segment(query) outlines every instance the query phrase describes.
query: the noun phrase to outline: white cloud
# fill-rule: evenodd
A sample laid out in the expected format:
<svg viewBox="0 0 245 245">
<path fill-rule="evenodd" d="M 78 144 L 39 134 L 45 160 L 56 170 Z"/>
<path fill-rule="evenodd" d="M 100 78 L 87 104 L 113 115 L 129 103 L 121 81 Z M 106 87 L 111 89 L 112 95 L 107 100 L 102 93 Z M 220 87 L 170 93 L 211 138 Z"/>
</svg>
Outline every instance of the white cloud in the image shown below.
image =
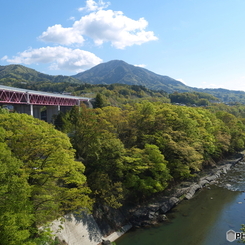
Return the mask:
<svg viewBox="0 0 245 245">
<path fill-rule="evenodd" d="M 147 66 L 144 64 L 137 64 L 139 65 L 135 64 L 134 66 L 144 68 Z"/>
<path fill-rule="evenodd" d="M 73 16 L 72 16 L 67 20 L 75 21 L 75 17 Z"/>
<path fill-rule="evenodd" d="M 87 0 L 86 3 L 86 7 L 81 8 L 77 9 L 80 11 L 84 11 L 85 10 L 90 12 L 91 11 L 96 11 L 101 10 L 108 7 L 110 4 L 110 2 L 103 2 L 103 0 L 99 0 L 98 3 L 92 0 Z"/>
<path fill-rule="evenodd" d="M 8 56 L 6 55 L 2 57 L 2 58 L 0 59 L 4 61 L 8 59 Z"/>
<path fill-rule="evenodd" d="M 64 28 L 59 24 L 58 24 L 51 27 L 48 27 L 47 31 L 43 32 L 39 39 L 43 41 L 48 42 L 56 43 L 64 45 L 69 45 L 75 43 L 79 44 L 83 44 L 84 40 L 83 36 L 81 35 L 79 31 L 73 28 Z"/>
<path fill-rule="evenodd" d="M 94 12 L 84 16 L 79 20 L 74 22 L 73 27 L 65 28 L 60 25 L 56 25 L 48 27 L 47 31 L 43 32 L 39 38 L 43 41 L 57 43 L 65 45 L 78 44 L 83 44 L 84 40 L 84 36 L 91 37 L 96 45 L 101 45 L 106 42 L 110 42 L 115 48 L 119 49 L 123 49 L 128 46 L 136 45 L 140 45 L 144 43 L 158 39 L 152 31 L 145 31 L 146 27 L 148 26 L 148 22 L 143 18 L 137 19 L 139 20 L 134 20 L 124 15 L 122 11 L 105 10 L 97 6 L 100 4 L 104 6 L 102 0 L 98 4 L 91 0 L 86 2 L 90 4 L 90 10 L 93 10 Z"/>
<path fill-rule="evenodd" d="M 106 42 L 111 42 L 112 46 L 118 49 L 123 49 L 128 46 L 137 45 L 153 40 L 157 40 L 157 38 L 152 31 L 145 32 L 147 31 L 143 30 L 147 27 L 148 23 L 143 17 L 138 20 L 134 20 L 127 17 L 120 11 L 105 10 L 101 10 L 90 14 L 83 17 L 78 21 L 75 22 L 73 26 L 75 29 L 79 29 L 83 34 L 88 36 L 94 40 L 95 44 L 100 45 Z"/>
<path fill-rule="evenodd" d="M 69 71 L 80 72 L 84 70 L 92 67 L 102 62 L 102 59 L 101 59 L 92 53 L 83 50 L 77 49 L 72 49 L 60 46 L 56 47 L 51 47 L 47 46 L 49 47 L 45 47 L 37 49 L 28 49 L 23 52 L 18 54 L 18 56 L 15 56 L 11 59 L 7 57 L 6 61 L 12 63 L 33 64 L 33 63 L 37 64 L 42 63 L 46 64 L 50 64 L 50 69 L 55 70 L 65 70 Z"/>
</svg>

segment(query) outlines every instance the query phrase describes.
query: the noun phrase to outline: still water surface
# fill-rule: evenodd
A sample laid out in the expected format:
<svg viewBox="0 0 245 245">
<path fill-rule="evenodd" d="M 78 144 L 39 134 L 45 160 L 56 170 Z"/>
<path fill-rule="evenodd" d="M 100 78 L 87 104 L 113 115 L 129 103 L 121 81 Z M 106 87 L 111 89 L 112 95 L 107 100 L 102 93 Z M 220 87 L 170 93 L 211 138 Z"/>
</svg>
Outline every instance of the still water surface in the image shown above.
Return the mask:
<svg viewBox="0 0 245 245">
<path fill-rule="evenodd" d="M 235 231 L 240 232 L 241 224 L 245 224 L 245 192 L 245 164 L 237 164 L 228 174 L 223 176 L 216 185 L 212 185 L 210 189 L 205 188 L 200 191 L 190 200 L 183 201 L 170 212 L 166 215 L 169 217 L 169 222 L 164 223 L 159 226 L 146 229 L 141 229 L 127 233 L 116 241 L 116 245 L 227 245 L 237 244 L 237 242 L 230 243 L 226 239 L 226 231 L 231 229 Z"/>
</svg>

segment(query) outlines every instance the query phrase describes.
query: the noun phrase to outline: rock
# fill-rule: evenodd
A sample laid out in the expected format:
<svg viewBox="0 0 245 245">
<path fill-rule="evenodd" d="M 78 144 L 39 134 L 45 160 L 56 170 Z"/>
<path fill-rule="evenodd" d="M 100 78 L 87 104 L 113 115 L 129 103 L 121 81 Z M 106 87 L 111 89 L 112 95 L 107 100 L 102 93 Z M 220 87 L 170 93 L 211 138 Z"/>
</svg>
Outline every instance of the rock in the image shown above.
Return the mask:
<svg viewBox="0 0 245 245">
<path fill-rule="evenodd" d="M 177 189 L 176 190 L 174 194 L 175 197 L 179 198 L 183 196 L 185 194 L 186 194 L 189 189 L 189 187 L 186 187 Z"/>
<path fill-rule="evenodd" d="M 231 184 L 226 184 L 227 187 L 231 187 Z"/>
<path fill-rule="evenodd" d="M 151 210 L 148 214 L 148 218 L 151 220 L 155 219 L 156 217 L 156 213 L 152 211 Z"/>
<path fill-rule="evenodd" d="M 208 182 L 209 184 L 209 181 L 205 179 L 204 180 L 200 180 L 198 184 L 202 187 L 204 187 Z"/>
<path fill-rule="evenodd" d="M 108 240 L 102 240 L 102 245 L 111 245 L 111 242 Z"/>
<path fill-rule="evenodd" d="M 172 197 L 169 199 L 169 203 L 168 201 L 170 209 L 174 207 L 179 201 L 180 200 L 176 197 Z"/>
<path fill-rule="evenodd" d="M 160 208 L 159 212 L 162 214 L 163 214 L 167 213 L 170 209 L 168 202 L 165 202 L 165 204 L 164 202 Z"/>
<path fill-rule="evenodd" d="M 201 188 L 202 187 L 198 184 L 195 184 L 191 186 L 188 192 L 185 197 L 187 200 L 191 199 L 197 190 Z"/>
<path fill-rule="evenodd" d="M 223 173 L 221 172 L 223 171 L 219 170 L 214 174 L 218 177 L 221 177 L 219 176 Z"/>
<path fill-rule="evenodd" d="M 147 207 L 150 211 L 157 212 L 158 211 L 160 207 L 159 204 L 149 204 L 151 205 L 147 205 L 149 206 Z"/>
<path fill-rule="evenodd" d="M 214 175 L 212 175 L 205 178 L 205 179 L 209 181 L 210 182 L 216 179 L 218 177 Z"/>
<path fill-rule="evenodd" d="M 158 222 L 162 222 L 168 220 L 167 216 L 164 214 L 162 214 L 158 216 Z"/>
</svg>

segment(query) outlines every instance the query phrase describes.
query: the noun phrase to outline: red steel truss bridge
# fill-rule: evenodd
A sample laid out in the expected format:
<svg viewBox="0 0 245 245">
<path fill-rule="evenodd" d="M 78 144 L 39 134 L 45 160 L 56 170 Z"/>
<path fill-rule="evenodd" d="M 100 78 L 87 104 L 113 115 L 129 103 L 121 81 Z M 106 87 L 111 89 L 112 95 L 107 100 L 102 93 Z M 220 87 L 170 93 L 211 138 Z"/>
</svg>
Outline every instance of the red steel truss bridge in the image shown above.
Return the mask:
<svg viewBox="0 0 245 245">
<path fill-rule="evenodd" d="M 50 93 L 43 92 L 31 90 L 22 89 L 0 85 L 0 103 L 21 104 L 43 105 L 44 106 L 54 105 L 65 106 L 69 106 L 80 105 L 81 100 L 82 101 L 89 101 L 90 99 L 91 98 L 79 97 L 71 96 L 67 95 Z"/>
<path fill-rule="evenodd" d="M 91 107 L 90 98 L 82 97 L 60 94 L 50 93 L 38 91 L 23 89 L 12 87 L 0 85 L 0 105 L 6 108 L 12 107 L 13 110 L 20 113 L 26 113 L 35 117 L 41 119 L 51 122 L 54 115 L 58 114 L 60 110 L 66 111 L 69 107 L 77 105 L 79 106 L 83 102 Z M 45 114 L 43 111 L 43 107 L 45 107 Z"/>
</svg>

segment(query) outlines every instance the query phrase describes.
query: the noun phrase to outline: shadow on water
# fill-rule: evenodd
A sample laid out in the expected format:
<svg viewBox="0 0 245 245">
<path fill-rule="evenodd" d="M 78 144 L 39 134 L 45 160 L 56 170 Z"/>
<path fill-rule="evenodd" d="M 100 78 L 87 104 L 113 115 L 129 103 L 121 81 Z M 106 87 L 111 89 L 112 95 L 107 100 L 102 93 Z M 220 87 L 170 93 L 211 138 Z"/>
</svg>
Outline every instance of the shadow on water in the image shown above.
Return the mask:
<svg viewBox="0 0 245 245">
<path fill-rule="evenodd" d="M 241 224 L 245 222 L 244 216 L 240 216 L 245 208 L 244 200 L 245 196 L 244 193 L 236 191 L 231 191 L 221 187 L 216 186 L 212 186 L 210 190 L 206 188 L 198 192 L 194 198 L 190 200 L 183 201 L 168 214 L 170 221 L 169 223 L 164 223 L 157 227 L 146 229 L 141 229 L 134 232 L 130 232 L 117 240 L 117 245 L 196 245 L 218 245 L 231 244 L 226 239 L 225 234 L 227 230 L 232 229 L 238 232 Z M 237 202 L 243 202 L 240 204 Z"/>
</svg>

